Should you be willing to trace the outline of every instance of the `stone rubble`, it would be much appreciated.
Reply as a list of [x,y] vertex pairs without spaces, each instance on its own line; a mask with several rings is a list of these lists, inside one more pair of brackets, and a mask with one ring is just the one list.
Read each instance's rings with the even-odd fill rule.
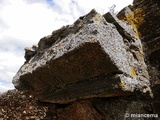
[[11,90],[7,92],[0,95],[0,120],[43,120],[50,120],[51,116],[50,117],[49,110],[51,105],[49,104],[43,104],[39,102],[37,98],[32,95],[32,94],[28,92],[22,91],[21,92],[16,90]]

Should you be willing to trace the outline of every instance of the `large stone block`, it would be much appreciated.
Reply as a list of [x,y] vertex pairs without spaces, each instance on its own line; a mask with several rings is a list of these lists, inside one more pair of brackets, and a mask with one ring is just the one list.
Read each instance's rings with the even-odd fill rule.
[[[37,94],[39,98],[43,101],[51,102],[56,103],[64,103],[79,99],[107,96],[106,97],[112,96],[116,96],[125,95],[133,92],[138,90],[144,93],[148,91],[151,92],[150,89],[149,77],[147,73],[147,68],[144,62],[143,55],[141,49],[142,47],[141,42],[138,38],[134,37],[134,33],[127,32],[128,26],[123,22],[118,20],[115,15],[110,14],[111,21],[107,23],[109,16],[108,18],[106,14],[104,17],[98,13],[94,9],[86,15],[79,18],[73,25],[65,26],[60,29],[53,32],[52,35],[42,38],[38,44],[38,47],[34,47],[34,50],[30,49],[26,49],[26,62],[20,69],[13,79],[13,83],[17,89],[30,90]],[[131,26],[129,26],[130,31],[131,30]],[[115,21],[113,24],[112,21]]]

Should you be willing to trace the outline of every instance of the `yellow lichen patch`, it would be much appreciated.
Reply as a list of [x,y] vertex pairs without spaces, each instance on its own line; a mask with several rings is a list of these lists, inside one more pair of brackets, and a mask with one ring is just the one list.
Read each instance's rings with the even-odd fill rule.
[[144,14],[144,10],[142,9],[136,9],[134,12],[134,19],[135,17],[134,21],[136,25],[137,28],[139,28],[139,27],[143,21],[144,20],[143,16]]
[[141,53],[137,51],[138,52],[133,53],[138,61],[143,61],[143,58],[142,53]]
[[130,67],[132,77],[136,77],[136,73],[133,67]]
[[116,48],[114,48],[114,51],[116,51]]
[[128,22],[132,25],[136,33],[136,36],[139,37],[141,36],[139,32],[138,31],[139,26],[141,25],[144,19],[143,17],[144,11],[143,9],[137,9],[132,13],[127,15],[127,18],[126,18]]
[[144,46],[142,46],[140,50],[140,53],[143,53],[144,49]]
[[141,37],[141,35],[138,31],[139,26],[141,25],[144,20],[143,16],[145,12],[145,8],[141,8],[143,9],[136,9],[132,12],[131,12],[124,17],[125,18],[119,17],[119,19],[123,20],[121,21],[126,21],[130,23],[134,29],[136,33],[136,36],[134,37]]
[[125,84],[122,80],[119,84],[120,87],[124,87]]

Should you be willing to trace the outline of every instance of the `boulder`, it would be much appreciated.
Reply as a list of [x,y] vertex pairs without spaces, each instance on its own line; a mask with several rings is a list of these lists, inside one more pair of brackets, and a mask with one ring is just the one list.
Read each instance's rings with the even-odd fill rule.
[[41,39],[35,51],[31,53],[23,66],[22,66],[13,79],[13,83],[16,88],[20,90],[29,90],[36,94],[41,101],[56,103],[66,103],[80,99],[98,97],[104,97],[118,96],[130,94],[133,92],[139,91],[143,93],[149,92],[151,94],[148,72],[147,71],[147,67],[144,61],[141,42],[139,38],[135,37],[135,32],[131,25],[128,25],[119,20],[114,14],[110,13],[102,16],[93,9],[91,12],[86,15],[81,17],[71,25],[65,26],[55,31],[50,35]]

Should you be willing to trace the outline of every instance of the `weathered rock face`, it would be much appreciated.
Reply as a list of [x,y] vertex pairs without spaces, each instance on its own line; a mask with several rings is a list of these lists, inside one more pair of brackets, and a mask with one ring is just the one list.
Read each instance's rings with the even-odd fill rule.
[[117,19],[115,15],[108,13],[102,16],[93,9],[89,14],[81,17],[72,25],[63,27],[58,30],[53,32],[52,35],[42,38],[38,44],[38,47],[33,46],[31,49],[26,49],[26,55],[25,53],[26,62],[20,69],[16,75],[13,79],[13,83],[17,89],[23,89],[30,90],[38,94],[39,99],[43,101],[51,102],[56,103],[65,103],[79,99],[98,97],[104,97],[118,96],[123,95],[130,94],[134,91],[140,91],[144,93],[148,91],[151,92],[150,87],[149,78],[146,65],[144,61],[141,42],[140,39],[136,38],[135,35],[136,34],[131,26]]
[[[160,1],[156,0],[144,0],[146,1],[140,0],[136,0],[133,2],[133,6],[130,6],[123,9],[118,15],[118,16],[121,20],[126,21],[133,25],[135,29],[143,44],[143,47],[142,47],[145,54],[144,55],[146,64],[148,65],[148,70],[150,75],[150,79],[151,85],[153,88],[154,92],[157,91],[157,86],[159,90],[160,88],[160,21],[160,12],[159,14],[160,8]],[[156,94],[155,92],[155,96],[157,96]]]
[[[137,4],[136,8],[140,8],[141,5],[146,4],[147,4],[146,7],[144,15],[144,21],[140,26],[138,30],[141,34],[142,36],[142,40],[144,44],[144,51],[146,55],[146,61],[148,61],[149,74],[150,72],[152,86],[158,86],[159,90],[160,88],[160,21],[160,12],[159,14],[160,8],[160,1],[156,0],[150,1],[151,0],[147,0],[146,3],[134,3]],[[149,3],[151,4],[148,4]]]
[[147,65],[150,78],[150,81],[154,97],[154,101],[152,104],[154,112],[154,113],[158,113],[160,114],[159,106],[160,106],[160,64],[160,20],[160,1],[156,0],[134,0],[133,5],[125,8],[118,14],[118,18],[131,24],[134,28],[137,34],[141,40],[143,44],[142,47],[145,54],[144,55],[145,61]]
[[[0,96],[1,101],[0,108],[0,118],[13,118],[17,119],[17,115],[20,110],[17,101],[18,101],[21,107],[21,111],[25,111],[18,119],[34,118],[60,120],[71,120],[75,119],[80,120],[135,120],[139,119],[144,120],[159,120],[160,112],[160,60],[159,56],[160,50],[160,29],[160,16],[159,12],[160,8],[160,2],[157,0],[134,0],[133,6],[129,6],[120,11],[117,16],[109,12],[103,15],[101,15],[94,10],[86,15],[81,17],[72,25],[65,26],[60,29],[55,31],[50,35],[41,39],[38,44],[26,49],[25,57],[26,61],[20,69],[13,79],[13,83],[18,90],[28,90],[36,96],[35,99],[30,98],[30,92],[24,99],[24,94],[19,96],[19,92],[8,93]],[[149,96],[143,96],[142,93],[151,92],[150,87],[153,92],[153,99]],[[152,117],[139,117],[139,115],[152,115]],[[18,99],[11,99],[18,95]],[[4,104],[8,103],[8,109]],[[6,99],[6,95],[9,100],[8,102]],[[42,106],[37,105],[40,102]]]

